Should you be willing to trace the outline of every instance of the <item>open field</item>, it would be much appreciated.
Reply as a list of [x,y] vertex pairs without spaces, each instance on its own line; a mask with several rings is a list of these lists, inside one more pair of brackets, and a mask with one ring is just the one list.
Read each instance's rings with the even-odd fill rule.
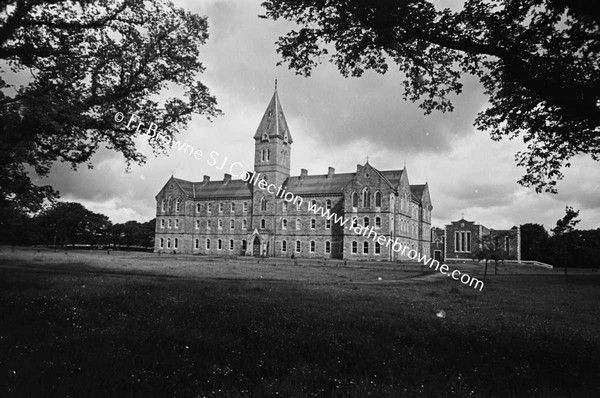
[[[10,397],[39,396],[103,397],[108,396],[284,396],[387,396],[495,396],[600,397],[600,273],[577,270],[566,278],[559,271],[517,266],[502,267],[500,276],[489,275],[482,293],[436,273],[424,273],[420,265],[298,261],[298,266],[291,260],[224,259],[139,253],[57,252],[0,248],[0,395]],[[481,268],[472,265],[456,265],[475,276]],[[447,313],[445,319],[435,316],[442,309]]]

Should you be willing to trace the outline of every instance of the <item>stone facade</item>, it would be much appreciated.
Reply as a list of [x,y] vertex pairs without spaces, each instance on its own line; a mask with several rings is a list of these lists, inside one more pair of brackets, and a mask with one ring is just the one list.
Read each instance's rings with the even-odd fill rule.
[[444,229],[432,228],[431,252],[436,259],[436,251],[441,251],[441,260],[447,262],[473,260],[476,249],[480,246],[481,240],[490,236],[498,247],[504,248],[507,260],[521,261],[521,243],[520,226],[516,226],[508,230],[497,230],[488,228],[472,221],[467,221],[464,218],[446,225]]
[[[369,164],[357,165],[356,172],[337,174],[331,166],[326,174],[311,175],[303,168],[299,176],[290,176],[290,164],[292,140],[276,89],[254,136],[255,146],[255,159],[254,172],[249,174],[276,186],[285,187],[286,191],[302,198],[302,205],[298,206],[285,200],[283,194],[272,194],[245,179],[233,179],[227,173],[222,181],[213,181],[207,176],[200,182],[191,182],[171,177],[156,197],[157,215],[155,251],[197,254],[274,256],[281,257],[330,258],[364,260],[408,261],[408,257],[392,251],[390,246],[381,245],[368,236],[359,236],[348,228],[355,223],[371,228],[380,236],[396,239],[423,254],[430,256],[431,203],[428,185],[410,185],[406,168],[401,170],[380,171]],[[308,203],[347,220],[344,225],[309,209]]]

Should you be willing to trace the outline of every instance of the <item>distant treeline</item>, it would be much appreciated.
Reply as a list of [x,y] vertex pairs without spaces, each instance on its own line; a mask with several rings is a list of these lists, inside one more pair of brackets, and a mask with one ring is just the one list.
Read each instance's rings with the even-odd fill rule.
[[57,202],[33,216],[15,212],[5,212],[0,220],[0,243],[14,245],[43,245],[74,246],[78,245],[112,247],[150,248],[154,247],[155,219],[142,223],[136,221],[114,224],[105,215],[92,212],[79,203],[69,202]]
[[543,225],[530,223],[521,225],[521,251],[523,260],[534,260],[550,264],[556,267],[600,267],[600,228],[593,230],[572,230],[559,234],[550,235]]

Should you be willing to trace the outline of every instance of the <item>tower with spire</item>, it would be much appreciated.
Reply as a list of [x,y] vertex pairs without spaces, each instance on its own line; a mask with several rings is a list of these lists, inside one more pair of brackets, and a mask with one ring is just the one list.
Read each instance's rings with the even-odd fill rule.
[[260,174],[260,178],[266,177],[269,182],[273,183],[277,186],[282,185],[286,179],[290,176],[290,160],[292,139],[284,113],[278,96],[277,87],[277,81],[275,81],[275,89],[272,97],[263,116],[254,136],[255,144],[255,153],[254,170]]

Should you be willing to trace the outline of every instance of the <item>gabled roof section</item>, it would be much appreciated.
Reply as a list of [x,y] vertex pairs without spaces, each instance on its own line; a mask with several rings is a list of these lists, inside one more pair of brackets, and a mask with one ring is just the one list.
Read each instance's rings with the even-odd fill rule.
[[340,174],[335,174],[329,177],[326,175],[311,175],[292,177],[288,177],[284,184],[287,192],[291,192],[300,196],[305,195],[307,196],[323,194],[343,194],[344,188],[355,178],[355,173],[344,173]]
[[245,181],[241,180],[229,180],[227,181],[216,181],[200,182],[194,183],[195,197],[197,199],[207,199],[221,197],[219,198],[248,197],[252,197],[252,186]]
[[253,139],[261,139],[265,134],[270,138],[278,137],[282,139],[286,139],[289,143],[293,142],[282,107],[280,103],[276,86],[272,97],[255,134]]

